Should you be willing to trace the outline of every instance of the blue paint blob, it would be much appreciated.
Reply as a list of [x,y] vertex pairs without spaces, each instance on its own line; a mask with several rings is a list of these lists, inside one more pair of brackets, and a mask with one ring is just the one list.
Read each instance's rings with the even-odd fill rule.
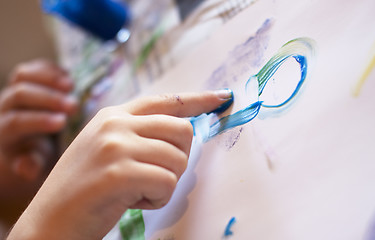
[[233,235],[233,233],[231,229],[232,225],[236,222],[236,218],[234,217],[232,217],[228,223],[225,229],[224,236],[227,237]]
[[256,117],[259,112],[261,106],[261,102],[256,102],[242,110],[238,111],[235,113],[231,115],[222,118],[210,126],[208,138],[210,139],[214,137],[222,132],[240,125],[242,125],[250,121],[254,118]]
[[[245,84],[244,88],[246,92],[251,81],[258,81],[258,101],[251,104],[243,109],[232,114],[221,118],[207,127],[208,121],[210,120],[202,121],[202,117],[197,117],[190,120],[195,128],[204,129],[203,138],[202,138],[204,142],[208,141],[215,136],[235,127],[248,123],[256,117],[260,111],[261,107],[268,108],[276,108],[279,110],[285,108],[287,104],[291,102],[300,91],[307,77],[309,66],[311,59],[314,55],[314,44],[313,40],[306,38],[298,38],[284,44],[279,50],[261,69],[258,73],[250,77]],[[294,58],[300,66],[301,75],[296,87],[289,97],[284,101],[275,105],[267,105],[260,101],[259,98],[262,94],[265,87],[271,78],[285,61],[291,57]],[[198,127],[199,124],[193,122],[197,120],[198,118],[200,122],[204,122],[205,127]],[[203,115],[210,117],[211,113]]]

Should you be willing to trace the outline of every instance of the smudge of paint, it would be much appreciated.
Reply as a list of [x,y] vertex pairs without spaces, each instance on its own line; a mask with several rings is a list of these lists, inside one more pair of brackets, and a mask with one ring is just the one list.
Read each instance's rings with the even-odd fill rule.
[[[246,39],[244,42],[234,47],[227,55],[224,62],[214,71],[206,82],[205,87],[207,89],[216,89],[227,88],[241,82],[244,75],[248,76],[253,72],[260,68],[262,63],[264,60],[264,54],[269,42],[269,33],[272,28],[274,21],[273,19],[266,19],[262,24],[255,34]],[[241,132],[239,128],[235,128],[221,136],[219,144],[228,151],[233,148],[240,138]]]
[[375,54],[367,66],[365,70],[359,80],[355,88],[354,92],[354,96],[357,97],[359,96],[361,89],[362,89],[365,82],[368,78],[370,74],[375,67]]
[[[248,123],[257,116],[261,108],[262,107],[272,109],[283,109],[297,95],[306,79],[308,71],[308,67],[314,55],[314,41],[308,38],[298,38],[288,42],[282,46],[279,50],[261,69],[258,73],[250,77],[245,84],[245,91],[249,97],[255,92],[257,96],[257,100],[244,108],[230,115],[221,118],[212,124],[211,124],[207,130],[207,122],[204,123],[205,128],[200,128],[204,133],[200,135],[204,136],[203,141],[208,141],[217,135],[235,127]],[[265,104],[260,98],[268,82],[284,62],[290,58],[294,58],[300,67],[300,78],[295,88],[290,95],[280,103],[276,104]],[[190,121],[193,122],[193,126],[198,126],[194,123],[195,119],[194,118]],[[204,122],[201,116],[198,122]],[[205,116],[209,116],[206,113]]]
[[234,217],[232,217],[228,223],[225,229],[224,236],[227,237],[233,235],[233,233],[231,229],[233,225],[236,221],[236,218]]
[[374,240],[375,238],[375,216],[374,218],[373,216],[372,221],[370,221],[369,227],[365,236],[364,240]]
[[228,135],[225,139],[226,141],[225,146],[227,146],[227,150],[229,150],[233,148],[238,141],[239,141],[240,137],[241,134],[244,129],[245,128],[241,127],[237,130],[239,131],[236,131]]
[[120,230],[123,240],[145,240],[145,226],[143,217],[142,210],[138,209],[128,209],[122,216],[119,222],[119,226]]
[[234,49],[229,52],[224,63],[215,70],[213,72],[209,78],[206,83],[206,89],[213,89],[226,88],[235,82],[237,82],[242,74],[246,74],[250,71],[256,67],[260,67],[263,59],[264,52],[267,47],[269,40],[268,33],[273,25],[273,20],[267,19],[257,31],[254,35],[250,37],[243,43],[234,47]]
[[182,105],[184,104],[180,96],[178,95],[174,95],[174,97],[176,100],[177,101]]

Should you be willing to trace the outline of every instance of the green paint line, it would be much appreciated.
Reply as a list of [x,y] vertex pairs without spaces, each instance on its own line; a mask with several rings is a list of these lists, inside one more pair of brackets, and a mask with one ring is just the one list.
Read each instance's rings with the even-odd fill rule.
[[144,63],[150,54],[156,43],[163,34],[163,32],[160,28],[154,32],[150,39],[143,47],[139,55],[135,61],[133,69],[135,73]]
[[119,225],[120,230],[123,240],[145,240],[145,226],[142,213],[142,210],[138,209],[128,209],[123,215],[120,220]]

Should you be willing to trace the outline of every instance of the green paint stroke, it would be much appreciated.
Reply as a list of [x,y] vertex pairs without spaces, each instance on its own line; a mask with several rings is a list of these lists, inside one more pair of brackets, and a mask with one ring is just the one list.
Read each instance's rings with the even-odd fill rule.
[[138,209],[128,209],[123,215],[120,220],[119,225],[119,226],[123,240],[145,240],[145,226],[143,217],[142,212],[142,210]]
[[145,63],[151,52],[153,50],[156,43],[163,34],[163,30],[160,28],[154,32],[148,42],[143,46],[139,55],[136,59],[133,68],[133,70],[136,71]]

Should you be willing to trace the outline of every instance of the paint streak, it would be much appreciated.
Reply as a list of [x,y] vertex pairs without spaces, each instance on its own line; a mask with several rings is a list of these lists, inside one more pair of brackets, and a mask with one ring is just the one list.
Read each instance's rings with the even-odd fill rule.
[[[249,93],[254,89],[249,87],[255,80],[258,87],[254,90],[257,91],[258,100],[254,102],[242,109],[230,115],[221,118],[212,124],[207,123],[212,119],[206,114],[199,117],[199,123],[205,123],[199,126],[200,131],[207,131],[200,134],[203,141],[208,141],[219,134],[238,126],[248,123],[257,116],[262,107],[272,109],[276,108],[281,109],[286,107],[297,94],[300,90],[307,77],[309,64],[314,54],[314,41],[307,38],[299,38],[288,42],[280,48],[278,52],[272,57],[258,73],[250,77],[245,84],[245,92]],[[295,88],[289,97],[282,102],[274,105],[268,105],[259,99],[262,94],[264,89],[269,81],[284,62],[290,58],[294,58],[300,67],[300,78]],[[194,127],[198,125],[194,123],[195,119],[194,117],[191,121]],[[251,94],[246,94],[250,97]]]
[[245,42],[234,47],[229,53],[225,60],[211,75],[206,84],[206,89],[216,89],[227,88],[232,84],[240,80],[242,74],[248,74],[256,68],[260,67],[263,60],[263,56],[268,44],[269,40],[268,34],[273,25],[273,19],[267,19],[256,32],[255,35],[250,36]]
[[373,220],[372,218],[368,227],[367,234],[366,232],[366,237],[363,239],[368,240],[374,240],[375,238],[375,217],[374,215]]
[[233,235],[233,231],[231,229],[233,225],[236,221],[236,218],[234,217],[232,217],[228,223],[225,229],[224,236],[227,237]]
[[365,82],[368,78],[370,74],[375,67],[375,53],[373,57],[367,66],[364,72],[360,78],[357,84],[356,85],[354,92],[354,96],[357,97],[359,96],[361,89],[362,89]]
[[138,209],[128,209],[122,216],[119,222],[119,226],[122,237],[123,240],[145,240],[145,226],[143,217],[142,210]]
[[237,142],[239,141],[241,133],[242,133],[243,129],[243,127],[242,127],[237,130],[239,131],[234,132],[227,137],[227,141],[226,145],[228,150],[229,150],[234,147]]
[[[205,89],[220,89],[227,88],[234,85],[240,84],[240,86],[244,76],[248,76],[257,71],[262,67],[262,63],[265,61],[264,54],[267,48],[270,39],[269,34],[275,22],[273,19],[266,19],[259,28],[254,35],[252,35],[246,39],[243,43],[235,46],[227,55],[224,62],[214,71],[206,82]],[[234,147],[241,137],[241,132],[239,128],[234,128],[229,132],[222,134],[218,144],[222,145],[223,148],[228,151]]]

